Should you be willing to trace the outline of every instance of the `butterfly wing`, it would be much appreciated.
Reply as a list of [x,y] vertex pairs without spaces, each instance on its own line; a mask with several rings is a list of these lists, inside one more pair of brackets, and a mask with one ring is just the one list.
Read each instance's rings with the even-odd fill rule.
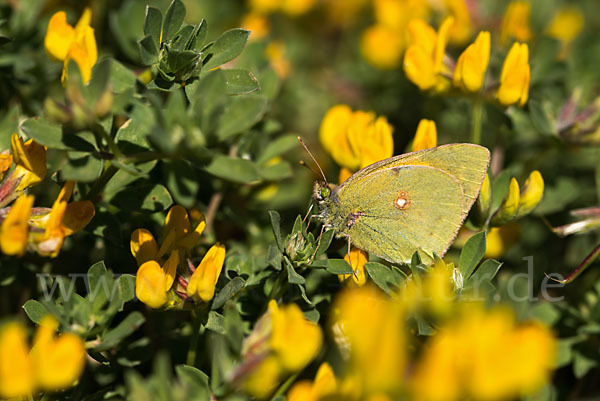
[[414,252],[418,250],[424,263],[432,263],[434,253],[441,257],[451,244],[478,194],[489,162],[489,151],[481,146],[469,144],[452,144],[399,156],[376,163],[357,172],[342,184],[338,189],[339,214],[350,217],[343,233],[349,236],[353,244],[387,260],[398,263],[409,263]]
[[464,218],[463,209],[465,200],[462,188],[456,179],[442,170],[427,166],[401,166],[381,169],[363,177],[340,190],[339,197],[339,211],[344,215],[352,216],[351,223],[347,225],[345,232],[356,246],[394,263],[409,263],[414,252],[418,250],[423,261],[429,263],[433,261],[433,254],[443,255],[456,234]]
[[490,154],[488,149],[478,145],[467,143],[460,143],[456,144],[450,144],[401,155],[386,159],[368,166],[358,171],[342,184],[341,187],[349,184],[382,168],[387,168],[399,166],[412,166],[421,165],[434,167],[446,172],[458,179],[462,187],[466,201],[463,208],[465,215],[469,211],[478,194],[490,160]]

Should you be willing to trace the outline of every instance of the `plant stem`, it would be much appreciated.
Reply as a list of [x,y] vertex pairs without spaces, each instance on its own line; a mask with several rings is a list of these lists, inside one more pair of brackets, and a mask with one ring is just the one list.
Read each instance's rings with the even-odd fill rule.
[[192,329],[192,333],[189,347],[186,360],[186,364],[190,366],[195,366],[200,330],[202,323],[202,315],[198,310],[193,310],[192,313],[193,318]]
[[93,200],[103,189],[110,180],[116,173],[118,170],[118,168],[108,162],[109,164],[97,181],[95,182],[86,195],[84,199],[93,201]]
[[289,377],[278,389],[276,393],[273,395],[272,399],[274,399],[278,397],[279,396],[283,396],[294,382],[298,376],[300,372],[298,372]]
[[471,142],[475,144],[481,144],[481,135],[483,112],[483,103],[481,97],[477,96],[473,101],[472,106],[472,117],[471,138]]

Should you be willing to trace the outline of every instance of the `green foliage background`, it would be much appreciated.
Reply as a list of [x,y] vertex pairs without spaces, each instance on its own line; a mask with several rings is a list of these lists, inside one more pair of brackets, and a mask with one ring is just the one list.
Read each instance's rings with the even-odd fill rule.
[[[77,324],[79,334],[95,344],[87,350],[97,362],[88,367],[78,386],[57,398],[90,400],[151,395],[157,399],[207,399],[208,387],[219,393],[225,371],[238,359],[241,341],[263,311],[274,287],[280,300],[299,303],[309,319],[325,323],[332,297],[342,288],[334,273],[347,272],[347,266],[339,261],[345,253],[345,241],[334,240],[325,256],[307,268],[307,248],[291,255],[285,244],[302,229],[296,218],[308,210],[314,176],[297,162],[308,157],[295,141],[301,134],[329,177],[337,177],[337,168],[320,147],[317,135],[321,119],[329,107],[339,102],[387,116],[394,128],[395,155],[406,151],[421,117],[436,121],[440,143],[470,141],[471,100],[462,96],[434,96],[420,92],[399,70],[381,71],[370,66],[358,55],[358,36],[372,18],[367,12],[347,31],[332,27],[319,7],[298,19],[273,15],[271,37],[284,40],[292,72],[281,80],[263,55],[267,41],[246,41],[248,32],[236,29],[247,5],[237,1],[185,1],[185,22],[197,26],[195,41],[171,43],[171,59],[159,50],[155,27],[143,28],[147,2],[133,0],[96,2],[23,0],[0,2],[0,150],[9,149],[11,133],[20,132],[49,147],[47,180],[32,189],[37,204],[50,207],[65,179],[77,180],[77,199],[89,198],[95,202],[96,216],[85,232],[68,238],[58,258],[48,259],[30,253],[20,258],[0,257],[0,317],[24,319],[23,308],[34,323],[48,310],[60,317],[64,328]],[[532,2],[531,80],[530,99],[526,107],[503,110],[492,104],[485,104],[482,142],[503,160],[493,190],[503,196],[511,175],[523,183],[530,171],[540,169],[546,184],[544,199],[533,214],[519,221],[520,239],[503,255],[501,268],[489,296],[499,294],[502,300],[512,274],[527,271],[527,257],[533,258],[535,296],[547,273],[570,274],[600,242],[596,232],[560,238],[548,229],[543,218],[555,227],[573,221],[570,210],[598,205],[600,198],[600,137],[562,134],[556,129],[561,108],[575,92],[579,110],[597,102],[600,78],[600,16],[597,0],[567,2],[536,0]],[[203,212],[215,211],[195,255],[200,257],[215,240],[227,244],[227,258],[208,317],[206,335],[201,337],[196,367],[211,375],[210,383],[202,372],[183,366],[193,328],[189,311],[151,311],[133,300],[132,279],[137,267],[128,247],[131,231],[144,227],[159,236],[166,211],[174,203]],[[534,316],[552,325],[560,340],[560,363],[552,386],[539,396],[543,399],[580,399],[598,397],[600,310],[600,273],[595,262],[580,278],[552,293],[565,299],[559,302],[512,302],[520,317]],[[73,63],[69,66],[70,86],[65,90],[60,82],[61,65],[48,59],[42,44],[48,20],[56,8],[67,9],[70,21],[75,21],[86,5],[91,6],[100,55],[89,86],[76,85],[78,70]],[[75,273],[112,279],[111,272],[120,275],[120,295],[113,300],[83,298],[37,302],[43,294],[37,274],[44,273],[53,278]],[[541,34],[559,4],[575,3],[585,14],[585,26],[565,60],[557,59],[559,43]],[[370,276],[380,287],[399,285],[404,277],[399,268],[386,269],[374,259]],[[500,17],[507,3],[483,0],[480,5],[486,15]],[[135,78],[150,65],[156,79],[146,85]],[[492,66],[497,76],[504,53],[492,50]],[[168,1],[148,2],[166,14]],[[200,56],[185,52],[211,44]],[[80,294],[86,294],[83,280],[74,280]],[[171,365],[177,365],[178,386],[172,377]],[[599,128],[597,106],[591,132]],[[311,250],[318,230],[304,244]],[[455,248],[448,255],[458,261],[460,250]],[[278,248],[273,233],[282,226]],[[226,69],[210,70],[236,58]],[[449,47],[449,52],[456,57],[462,49]]]

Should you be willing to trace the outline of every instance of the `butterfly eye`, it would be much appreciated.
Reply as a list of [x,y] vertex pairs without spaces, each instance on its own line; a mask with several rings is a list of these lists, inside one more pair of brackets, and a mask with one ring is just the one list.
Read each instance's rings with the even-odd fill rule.
[[320,189],[321,195],[321,197],[324,198],[324,199],[329,197],[330,195],[330,189],[328,187],[324,187]]

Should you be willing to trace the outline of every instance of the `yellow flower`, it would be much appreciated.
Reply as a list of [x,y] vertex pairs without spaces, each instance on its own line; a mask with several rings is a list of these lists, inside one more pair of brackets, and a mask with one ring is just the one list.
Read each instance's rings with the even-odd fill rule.
[[276,389],[282,374],[282,369],[276,357],[271,355],[262,360],[255,369],[250,372],[243,385],[245,391],[260,400],[268,398]]
[[319,135],[321,143],[325,149],[339,165],[353,171],[383,159],[393,156],[393,140],[392,136],[393,128],[388,123],[386,118],[381,116],[376,118],[374,112],[357,111],[353,112],[348,105],[338,105],[333,107],[327,112],[322,121]]
[[512,37],[513,38],[522,42],[528,41],[532,37],[530,26],[530,16],[531,6],[528,1],[517,0],[509,3],[501,23],[500,40],[501,45],[507,45]]
[[556,343],[548,328],[538,323],[517,324],[511,310],[499,307],[488,311],[479,304],[468,304],[463,307],[462,315],[439,328],[438,333],[429,340],[424,352],[417,363],[410,383],[414,399],[422,401],[451,401],[461,399],[473,399],[487,401],[510,399],[531,394],[538,390],[548,378],[553,365],[556,353]]
[[282,79],[284,79],[290,74],[292,65],[285,55],[285,44],[280,41],[270,42],[267,46],[265,50],[265,56],[269,61],[271,66],[278,76]]
[[320,350],[323,339],[321,330],[318,325],[307,320],[298,306],[293,304],[278,306],[275,300],[271,300],[268,305],[268,311],[259,319],[250,335],[245,340],[242,349],[244,362],[239,369],[243,375],[243,386],[246,392],[259,399],[265,399],[273,392],[284,375],[300,371],[315,357]]
[[0,329],[0,397],[9,399],[13,398],[22,397],[32,394],[35,386],[35,379],[29,353],[25,328],[16,323],[9,323]]
[[468,46],[464,52],[459,56],[453,77],[453,81],[454,85],[468,92],[475,92],[480,90],[483,85],[486,70],[489,62],[491,41],[490,33],[486,31],[481,31],[477,37],[474,43]]
[[216,286],[225,258],[225,246],[217,243],[208,250],[208,251],[192,275],[187,286],[187,295],[191,297],[196,297],[204,302],[208,302],[213,298]]
[[486,173],[484,180],[482,184],[479,196],[477,200],[477,203],[480,215],[484,218],[486,217],[489,211],[491,204],[491,199],[492,195],[489,174]]
[[485,257],[490,258],[501,258],[507,250],[518,240],[520,232],[517,224],[512,223],[496,227],[492,227],[486,236],[486,244]]
[[316,401],[334,394],[337,388],[337,384],[335,376],[331,366],[327,363],[323,363],[319,368],[313,382],[305,380],[296,383],[289,391],[286,398],[287,401]]
[[518,216],[519,217],[529,214],[539,203],[543,196],[544,186],[544,182],[540,172],[536,170],[533,170],[527,179],[520,192]]
[[130,249],[132,254],[136,259],[138,266],[149,260],[153,260],[160,261],[165,255],[169,255],[173,251],[179,252],[179,260],[185,260],[190,254],[191,250],[198,242],[206,224],[204,217],[201,213],[199,219],[200,221],[192,232],[191,224],[186,210],[181,205],[174,205],[169,211],[165,219],[161,245],[159,248],[152,234],[147,229],[137,229],[131,234]]
[[431,11],[429,3],[419,0],[374,0],[373,4],[375,19],[378,23],[394,29],[400,33],[405,29],[407,23],[414,18],[421,18],[426,19],[429,15]]
[[527,179],[524,186],[520,189],[517,180],[513,177],[510,182],[508,193],[492,221],[495,224],[502,224],[509,221],[529,214],[539,203],[543,197],[544,183],[543,179],[539,171],[534,170]]
[[278,9],[280,4],[280,0],[249,0],[248,4],[251,10],[257,13],[266,14],[274,12]]
[[419,122],[412,146],[412,152],[416,151],[432,148],[437,146],[437,131],[435,122],[431,120],[423,119]]
[[29,397],[38,390],[55,391],[71,387],[80,377],[85,366],[86,354],[84,342],[79,336],[71,333],[65,333],[55,338],[58,322],[52,317],[48,315],[42,319],[35,335],[33,348],[29,350],[25,328],[17,323],[9,323],[0,329],[0,397],[7,398]]
[[352,260],[351,264],[347,254],[344,258],[351,266],[355,274],[338,275],[338,279],[342,282],[345,282],[348,286],[353,287],[358,287],[362,286],[366,283],[367,279],[365,271],[365,265],[368,261],[368,253],[360,249],[353,247],[350,251],[350,259]]
[[340,332],[337,338],[339,344],[348,344],[344,347],[349,348],[349,357],[348,374],[354,378],[355,385],[366,394],[375,394],[381,392],[394,392],[402,386],[402,377],[404,373],[406,358],[406,351],[405,336],[403,331],[404,323],[404,317],[399,304],[392,301],[370,286],[365,286],[358,288],[344,290],[334,303],[334,315],[332,323],[334,330]]
[[562,46],[559,57],[564,58],[568,51],[570,43],[579,35],[583,27],[584,21],[584,17],[581,11],[577,7],[571,6],[564,6],[557,11],[552,20],[548,25],[545,32],[550,36],[560,41]]
[[271,317],[272,332],[270,338],[270,345],[272,350],[276,354],[281,365],[286,370],[292,372],[300,371],[313,359],[321,349],[322,339],[322,335],[320,327],[316,324],[307,320],[299,307],[295,304],[291,304],[280,307],[272,299],[269,303],[269,313]]
[[38,252],[39,254],[53,257],[57,256],[63,244],[65,237],[70,235],[86,226],[91,220],[95,213],[94,205],[89,201],[84,201],[68,203],[73,191],[74,185],[74,181],[67,181],[61,190],[51,209],[50,213],[44,216],[36,218],[35,225],[44,227],[44,233],[35,235],[35,240]]
[[39,386],[45,390],[54,391],[70,387],[77,381],[84,369],[86,358],[85,346],[83,340],[78,336],[72,333],[65,333],[55,338],[55,333],[58,328],[58,322],[51,316],[47,314],[40,323],[35,335],[33,348],[31,352],[32,361],[36,371],[36,378]]
[[156,261],[152,260],[143,263],[139,268],[136,275],[136,295],[139,300],[150,307],[155,309],[160,308],[166,304],[168,299],[167,293],[171,288],[174,281],[179,260],[178,253],[173,251],[162,268]]
[[44,42],[47,53],[53,58],[63,62],[63,70],[61,80],[64,84],[67,78],[67,70],[69,60],[74,60],[77,64],[80,70],[83,82],[86,83],[90,81],[92,69],[97,60],[97,47],[94,35],[94,29],[90,26],[91,20],[91,10],[86,8],[80,19],[74,28],[67,23],[66,13],[62,11],[55,13],[50,20]]
[[15,202],[8,213],[4,218],[0,227],[0,247],[3,253],[9,255],[23,255],[27,247],[28,241],[29,225],[28,221],[35,198],[31,195],[21,195]]
[[462,44],[469,40],[472,34],[472,27],[470,14],[465,0],[444,0],[444,6],[447,13],[453,17],[455,22],[450,30],[450,35],[449,40],[453,43]]
[[507,106],[517,103],[520,106],[524,106],[528,98],[530,79],[529,52],[527,44],[514,43],[509,52],[504,62],[501,73],[500,80],[500,86],[497,93],[497,97],[502,105]]
[[247,30],[251,31],[249,39],[253,41],[259,40],[264,38],[268,35],[270,30],[270,26],[269,21],[266,16],[258,13],[252,13],[252,12],[245,15],[242,19],[241,23],[241,27]]
[[452,17],[447,17],[442,23],[437,35],[433,30],[425,21],[417,19],[410,22],[408,28],[411,43],[404,56],[403,66],[407,78],[422,90],[436,89],[438,91],[444,90],[447,85],[447,80],[443,75],[448,73],[447,68],[444,66],[443,61],[450,28],[452,27],[454,20]]
[[454,275],[455,267],[453,263],[447,263],[436,256],[435,262],[428,274],[418,278],[412,276],[407,279],[400,293],[399,301],[404,310],[414,312],[424,312],[438,316],[446,316],[451,310],[452,304],[455,298],[454,281]]
[[382,24],[376,24],[369,27],[361,34],[360,45],[361,56],[370,64],[380,69],[394,69],[400,65],[402,58],[402,54],[404,47],[401,34],[397,30]]
[[280,0],[281,2],[280,8],[282,12],[290,16],[295,17],[299,16],[306,13],[315,6],[316,0]]
[[498,223],[506,222],[515,218],[519,205],[519,201],[520,195],[519,186],[517,180],[513,177],[510,182],[508,192],[501,206],[497,212],[494,217],[494,221]]
[[15,191],[21,191],[30,186],[35,185],[42,181],[46,174],[46,148],[31,139],[24,143],[22,139],[16,134],[11,135],[11,146],[13,158],[16,165],[15,169],[12,174],[11,178],[18,181]]
[[4,176],[5,172],[12,166],[13,160],[12,154],[8,153],[0,153],[0,181]]

